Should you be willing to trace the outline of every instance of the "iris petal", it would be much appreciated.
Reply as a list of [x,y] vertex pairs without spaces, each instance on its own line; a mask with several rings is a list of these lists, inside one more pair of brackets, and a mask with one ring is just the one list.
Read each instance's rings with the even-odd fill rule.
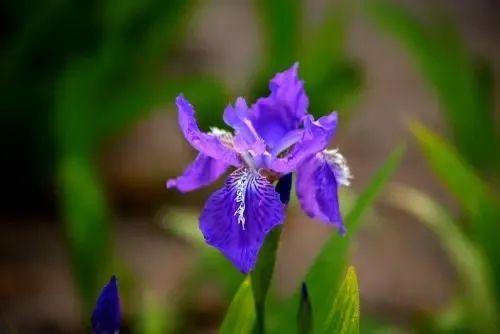
[[116,277],[112,276],[108,284],[104,286],[98,299],[91,319],[93,334],[113,334],[119,332],[121,319],[119,298]]
[[174,179],[169,179],[166,185],[168,189],[175,187],[182,192],[187,192],[209,185],[218,179],[227,169],[229,165],[221,161],[212,158],[206,155],[199,153],[195,159],[186,169],[182,175]]
[[234,166],[239,166],[240,162],[234,149],[223,143],[217,136],[202,132],[199,128],[195,118],[195,111],[191,104],[181,95],[179,95],[176,100],[176,104],[178,108],[179,120],[180,127],[187,141],[201,153],[213,158]]
[[226,124],[230,126],[235,130],[234,145],[237,152],[251,151],[255,155],[262,154],[266,149],[266,144],[263,139],[259,136],[248,118],[249,109],[246,102],[242,97],[238,97],[234,106],[230,105],[227,106],[224,112],[223,118]]
[[298,63],[295,63],[292,67],[285,71],[277,74],[270,82],[269,86],[271,93],[268,97],[259,99],[252,107],[249,118],[256,130],[266,143],[272,151],[282,138],[290,131],[297,129],[303,116],[306,115],[308,106],[308,99],[304,89],[304,83],[298,78]]
[[334,170],[322,153],[318,153],[313,157],[300,164],[297,170],[296,193],[302,208],[306,214],[312,218],[318,219],[337,228],[341,234],[345,233],[345,228],[343,224],[338,201],[338,183]]
[[282,223],[284,218],[284,206],[280,201],[279,195],[269,181],[257,172],[242,168],[231,174],[223,187],[211,195],[205,205],[200,217],[200,228],[207,243],[220,250],[242,273],[248,273],[254,268],[259,251],[267,234],[276,226]]
[[325,149],[335,132],[337,124],[337,115],[335,111],[329,115],[321,117],[316,121],[314,121],[311,115],[304,117],[304,130],[301,138],[294,146],[290,153],[282,158],[272,159],[269,163],[269,167],[273,170],[279,173],[288,173],[296,169],[299,164],[305,159]]

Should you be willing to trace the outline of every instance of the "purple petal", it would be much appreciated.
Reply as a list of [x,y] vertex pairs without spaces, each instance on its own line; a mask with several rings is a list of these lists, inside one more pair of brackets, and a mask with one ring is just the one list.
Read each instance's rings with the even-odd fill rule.
[[117,333],[120,328],[121,317],[120,310],[120,305],[117,284],[115,276],[112,276],[108,284],[104,286],[98,299],[91,319],[93,333],[98,334],[110,334]]
[[281,138],[285,136],[288,132],[297,129],[303,116],[306,115],[308,106],[308,99],[305,93],[303,81],[299,80],[298,75],[298,63],[295,63],[291,68],[283,72],[277,74],[270,82],[269,86],[271,93],[268,97],[259,99],[252,107],[249,117],[257,132],[264,140],[271,150],[278,144]]
[[214,159],[201,153],[199,153],[195,160],[188,166],[182,175],[174,179],[169,179],[166,185],[168,189],[175,187],[182,192],[187,192],[209,185],[218,179],[227,169],[229,165],[219,160]]
[[267,234],[276,226],[282,223],[284,216],[284,206],[280,201],[279,195],[274,189],[273,185],[264,177],[257,172],[243,168],[237,170],[230,175],[223,187],[210,196],[200,217],[200,228],[207,243],[220,250],[243,274],[251,271],[255,265],[259,251]]
[[180,94],[175,101],[178,108],[179,122],[182,131],[187,141],[200,152],[210,157],[234,166],[239,166],[240,162],[234,149],[224,143],[215,135],[201,132],[195,118],[195,112],[191,104]]
[[282,104],[286,105],[288,109],[292,112],[297,119],[301,119],[307,112],[309,101],[304,89],[304,82],[299,79],[298,72],[299,64],[295,63],[291,68],[275,75],[275,76],[271,81],[269,87],[271,91],[271,96]]
[[340,212],[338,198],[338,184],[334,170],[322,153],[318,153],[313,157],[300,164],[297,170],[296,192],[302,208],[309,217],[317,219],[337,227],[341,234],[345,233],[345,229]]
[[251,150],[255,155],[262,154],[266,149],[266,144],[263,139],[259,136],[248,118],[249,110],[246,101],[240,97],[236,101],[235,106],[229,105],[225,109],[223,117],[226,124],[230,126],[235,130],[234,145],[235,149],[239,152],[247,151]]
[[335,132],[337,124],[337,115],[335,111],[329,115],[321,117],[316,121],[314,121],[311,115],[304,118],[304,131],[302,137],[299,142],[297,142],[289,154],[282,158],[273,159],[273,160],[269,162],[269,167],[273,170],[279,173],[288,173],[296,169],[297,166],[305,159],[325,149],[328,145]]

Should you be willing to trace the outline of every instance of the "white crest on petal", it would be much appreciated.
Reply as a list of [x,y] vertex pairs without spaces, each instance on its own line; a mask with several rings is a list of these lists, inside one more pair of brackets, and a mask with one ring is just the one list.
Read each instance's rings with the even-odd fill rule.
[[236,191],[236,201],[239,205],[237,209],[234,214],[238,220],[238,224],[241,225],[243,230],[245,230],[245,215],[244,217],[246,206],[245,201],[246,193],[247,189],[252,177],[252,172],[248,170],[244,169],[243,170],[234,172],[240,174],[235,183]]
[[350,181],[353,177],[348,166],[345,158],[339,152],[337,148],[332,150],[324,150],[322,153],[324,158],[332,168],[334,172],[336,180],[339,185],[348,186],[350,185]]
[[215,127],[211,127],[210,130],[209,134],[214,136],[218,138],[223,144],[229,147],[233,147],[233,135],[229,131]]

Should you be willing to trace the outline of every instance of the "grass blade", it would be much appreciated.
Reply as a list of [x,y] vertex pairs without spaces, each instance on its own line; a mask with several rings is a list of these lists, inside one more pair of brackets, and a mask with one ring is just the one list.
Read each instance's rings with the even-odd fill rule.
[[499,331],[498,306],[495,299],[493,282],[491,278],[491,269],[479,249],[468,239],[445,209],[439,205],[422,192],[406,186],[393,186],[388,197],[390,203],[403,210],[415,216],[438,236],[444,248],[457,271],[465,290],[464,301],[469,309],[470,316],[471,326],[479,333],[494,333]]

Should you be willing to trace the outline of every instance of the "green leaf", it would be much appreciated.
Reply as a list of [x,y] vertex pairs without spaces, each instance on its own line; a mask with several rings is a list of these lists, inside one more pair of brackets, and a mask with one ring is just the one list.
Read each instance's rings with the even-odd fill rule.
[[[316,258],[306,277],[306,281],[314,310],[314,328],[321,328],[329,312],[329,308],[336,295],[348,262],[348,247],[350,242],[355,235],[361,223],[361,219],[371,206],[398,167],[406,147],[400,144],[390,155],[383,164],[376,172],[371,181],[364,189],[350,210],[345,217],[344,221],[347,227],[347,234],[343,237],[334,232],[330,238],[325,244]],[[283,310],[276,315],[276,333],[286,332],[290,332],[289,319],[292,317],[299,299],[297,292],[291,299],[282,304]],[[317,301],[330,301],[322,304]]]
[[152,334],[167,334],[173,332],[173,321],[175,318],[173,310],[169,309],[150,292],[146,291],[144,294],[140,316],[137,326],[137,333]]
[[474,330],[479,333],[496,333],[499,329],[499,310],[495,296],[491,268],[480,250],[459,228],[457,224],[445,209],[422,192],[406,186],[393,186],[388,194],[388,199],[393,205],[415,216],[438,236],[453,265],[456,269],[464,289],[463,302],[468,306],[468,319],[465,319]]
[[73,266],[85,310],[90,311],[100,289],[100,275],[107,277],[114,273],[104,271],[111,269],[107,268],[109,251],[108,238],[109,233],[108,229],[109,215],[100,182],[93,165],[87,158],[68,156],[61,160],[59,168],[59,183],[61,190],[60,199],[62,206],[61,208]]
[[306,284],[302,282],[301,295],[298,313],[297,317],[298,325],[298,334],[310,334],[314,333],[313,328],[313,321],[312,317],[313,317],[312,307],[307,288]]
[[[363,215],[373,203],[381,191],[398,167],[404,151],[404,146],[402,145],[394,150],[382,166],[378,169],[369,185],[365,188],[356,201],[353,207],[345,217],[345,222],[347,229],[347,234],[343,237],[334,232],[328,240],[315,260],[308,273],[306,279],[311,295],[312,300],[333,300],[338,286],[347,265],[348,257],[348,248],[350,241],[356,233],[362,220],[361,219]],[[325,305],[321,305],[315,306],[316,313],[315,320],[316,324],[324,322],[327,310]]]
[[264,73],[273,73],[283,70],[292,65],[296,58],[301,38],[303,3],[299,0],[255,0],[256,7],[263,30],[262,36],[264,43]]
[[269,233],[266,238],[264,244],[259,252],[259,256],[258,261],[254,269],[251,273],[252,289],[255,303],[256,317],[255,332],[260,334],[265,332],[265,309],[266,299],[269,288],[274,270],[276,255],[282,229],[282,227],[278,226]]
[[491,97],[491,91],[484,89],[486,77],[480,75],[476,63],[471,57],[453,24],[448,20],[438,16],[427,15],[428,21],[424,24],[402,7],[393,5],[386,2],[366,1],[365,7],[370,15],[379,25],[396,38],[409,50],[418,67],[435,89],[443,106],[442,110],[454,136],[454,140],[459,150],[467,159],[469,163],[479,167],[490,168],[498,164],[498,138],[495,133],[495,126],[494,109],[490,103]]
[[328,315],[323,327],[322,333],[354,334],[359,333],[360,303],[359,300],[359,291],[356,273],[354,267],[350,266],[346,275]]
[[219,331],[219,334],[232,334],[236,333],[247,334],[252,333],[255,319],[255,312],[252,288],[250,282],[250,277],[247,277],[242,283],[238,291],[232,301],[226,313],[226,315]]
[[495,193],[476,175],[474,171],[458,154],[448,143],[419,123],[412,123],[411,128],[430,166],[455,197],[464,209],[471,223],[472,237],[483,249],[493,267],[493,272],[495,273],[496,293],[500,297],[500,251],[500,244],[497,237],[500,233],[500,201]]
[[[308,36],[303,39],[297,60],[300,60],[300,73],[306,84],[306,89],[309,95],[310,111],[314,116],[320,116],[329,110],[338,110],[342,113],[343,121],[350,115],[351,106],[359,94],[362,83],[362,70],[355,62],[348,58],[345,51],[346,28],[352,15],[352,8],[351,3],[344,1],[337,1],[325,9],[325,17],[318,27],[304,32]],[[305,30],[312,25],[308,25]]]
[[466,211],[473,215],[477,215],[482,208],[484,203],[488,203],[492,204],[497,200],[481,179],[477,176],[475,172],[460,156],[453,147],[437,135],[418,122],[415,122],[410,125],[410,129],[417,139],[420,146],[430,166],[433,170],[450,190]]

